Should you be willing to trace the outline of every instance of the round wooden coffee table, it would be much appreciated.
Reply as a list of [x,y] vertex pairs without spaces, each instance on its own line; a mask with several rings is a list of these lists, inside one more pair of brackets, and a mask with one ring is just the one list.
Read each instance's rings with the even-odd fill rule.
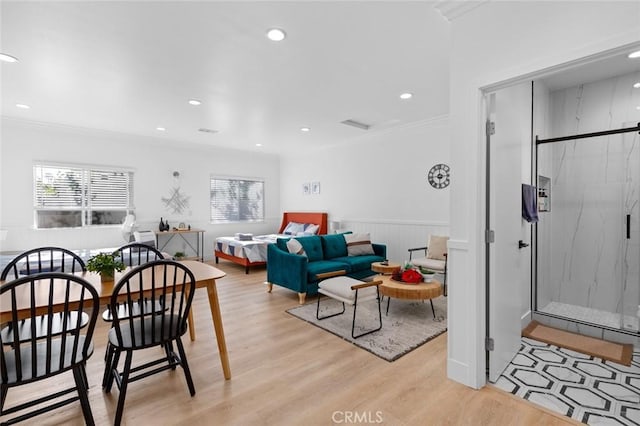
[[393,280],[390,275],[385,275],[378,278],[384,282],[379,287],[380,294],[388,297],[387,304],[387,308],[386,312],[388,313],[390,298],[395,298],[409,300],[424,300],[429,299],[432,309],[434,320],[436,317],[432,299],[443,295],[443,288],[441,283],[435,279],[428,283],[423,282],[418,284],[413,284],[405,283]]
[[383,264],[383,262],[372,262],[371,265],[371,270],[375,272],[377,272],[381,274],[392,274],[396,269],[400,268],[401,265],[396,263],[391,262],[387,262],[387,264]]

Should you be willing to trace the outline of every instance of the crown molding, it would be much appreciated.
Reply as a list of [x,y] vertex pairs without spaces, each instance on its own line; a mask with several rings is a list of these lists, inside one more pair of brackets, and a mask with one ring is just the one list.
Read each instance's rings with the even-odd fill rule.
[[442,0],[435,3],[434,7],[444,18],[450,22],[480,6],[488,2],[490,0]]

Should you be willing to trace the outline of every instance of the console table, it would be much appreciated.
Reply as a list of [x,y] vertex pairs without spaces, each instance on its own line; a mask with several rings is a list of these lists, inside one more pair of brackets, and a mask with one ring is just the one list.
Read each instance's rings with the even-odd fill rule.
[[204,261],[204,230],[198,229],[191,229],[189,230],[181,230],[155,231],[157,249],[161,251],[177,247],[178,248],[168,253],[172,255],[177,251],[185,251],[185,260],[195,260]]

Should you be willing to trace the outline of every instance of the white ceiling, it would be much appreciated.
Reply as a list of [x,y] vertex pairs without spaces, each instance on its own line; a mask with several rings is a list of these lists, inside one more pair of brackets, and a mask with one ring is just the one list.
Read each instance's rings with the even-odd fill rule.
[[619,49],[615,52],[605,54],[604,57],[593,59],[585,59],[578,61],[578,64],[563,66],[561,70],[552,72],[551,74],[540,79],[550,91],[562,90],[563,89],[632,73],[637,73],[640,79],[640,60],[628,58],[628,54],[639,49],[640,45]]
[[[187,142],[274,153],[305,149],[312,145],[334,145],[376,131],[423,121],[448,113],[449,59],[449,24],[429,2],[130,2],[2,2],[0,12],[0,51],[20,58],[18,63],[1,65],[2,116],[7,117],[154,137],[183,143]],[[278,44],[265,38],[267,28],[282,27],[289,36]],[[339,124],[347,118],[372,125],[368,131]],[[404,102],[398,96],[407,90],[415,96]],[[195,108],[186,102],[193,97],[203,102]],[[199,127],[219,130],[216,134],[198,132]],[[14,107],[17,102],[32,106],[27,111]],[[302,133],[300,127],[310,127],[312,132]],[[166,127],[165,133],[155,130],[159,126]]]

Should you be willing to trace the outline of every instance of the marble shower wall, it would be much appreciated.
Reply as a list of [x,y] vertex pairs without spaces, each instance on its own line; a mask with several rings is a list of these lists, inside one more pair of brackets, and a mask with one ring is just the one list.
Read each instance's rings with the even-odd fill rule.
[[[558,302],[635,316],[640,304],[640,226],[638,205],[640,177],[640,155],[638,133],[614,135],[541,145],[538,152],[539,172],[551,178],[551,213],[541,213],[538,228],[538,307],[543,308],[548,302]],[[640,80],[640,73],[635,73],[550,92],[549,119],[552,134],[539,136],[545,138],[634,126],[640,119],[640,89],[634,89],[633,84]],[[626,214],[631,214],[632,240],[626,240]]]

